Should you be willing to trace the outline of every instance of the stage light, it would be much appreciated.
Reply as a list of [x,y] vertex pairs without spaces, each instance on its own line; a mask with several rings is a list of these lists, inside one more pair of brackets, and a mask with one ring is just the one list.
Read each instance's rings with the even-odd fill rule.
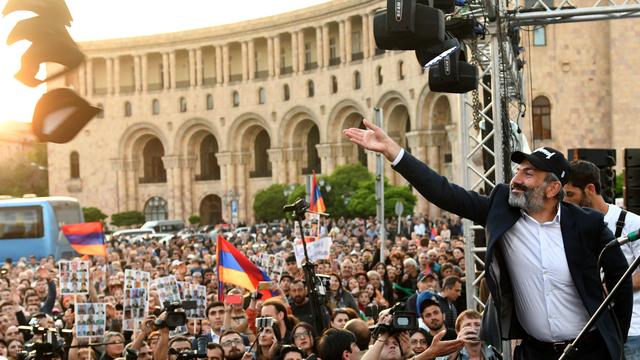
[[442,60],[433,66],[429,68],[429,87],[431,91],[451,93],[464,93],[476,89],[478,85],[478,72],[477,67],[466,62],[463,51],[459,49],[451,53]]

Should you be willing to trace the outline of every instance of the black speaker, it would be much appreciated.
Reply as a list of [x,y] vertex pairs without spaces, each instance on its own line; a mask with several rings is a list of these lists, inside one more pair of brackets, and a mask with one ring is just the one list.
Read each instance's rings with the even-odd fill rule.
[[625,163],[625,205],[628,211],[640,214],[640,149],[634,148],[636,149],[625,149],[625,155],[624,159]]
[[398,1],[399,7],[392,10],[381,11],[375,14],[373,23],[376,46],[380,49],[391,50],[414,50],[421,47],[426,47],[434,45],[444,41],[445,35],[445,17],[443,11],[426,5],[408,1]]
[[635,148],[637,149],[625,149],[625,156],[624,160],[625,162],[624,166],[627,167],[640,167],[640,149]]

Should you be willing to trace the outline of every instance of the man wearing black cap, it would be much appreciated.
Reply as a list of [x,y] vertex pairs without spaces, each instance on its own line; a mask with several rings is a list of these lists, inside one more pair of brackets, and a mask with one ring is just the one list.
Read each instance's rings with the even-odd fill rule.
[[[392,163],[393,168],[405,177],[428,201],[445,210],[471,220],[485,227],[487,242],[485,265],[487,284],[492,297],[483,322],[483,336],[497,346],[500,339],[523,339],[522,343],[515,351],[515,359],[558,359],[568,343],[575,339],[604,298],[597,263],[598,254],[613,236],[604,223],[602,214],[562,202],[570,165],[560,152],[551,148],[538,148],[530,154],[515,151],[510,158],[519,165],[510,185],[498,184],[487,197],[452,184],[400,147],[380,128],[364,119],[365,129],[350,128],[343,131],[353,142],[369,150],[381,153]],[[614,300],[613,310],[606,310],[573,355],[580,359],[620,359],[621,345],[625,340],[630,323],[632,307],[632,293],[631,280],[626,280]],[[626,269],[626,260],[619,248],[613,248],[603,254],[603,261],[606,287],[610,291]],[[618,335],[616,319],[622,331],[622,336]]]

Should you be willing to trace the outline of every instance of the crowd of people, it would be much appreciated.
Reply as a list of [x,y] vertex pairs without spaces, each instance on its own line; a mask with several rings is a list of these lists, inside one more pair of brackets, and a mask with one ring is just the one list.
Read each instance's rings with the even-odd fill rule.
[[[59,346],[52,358],[88,360],[95,359],[182,359],[194,354],[198,338],[207,337],[207,359],[301,359],[315,356],[324,360],[348,358],[416,359],[444,359],[493,358],[493,352],[478,340],[479,314],[465,305],[464,239],[459,218],[447,216],[432,222],[425,217],[405,218],[399,232],[394,222],[387,225],[388,237],[384,262],[380,259],[379,236],[380,227],[374,219],[322,219],[321,233],[333,238],[330,259],[316,261],[315,272],[329,279],[327,292],[319,296],[322,321],[315,321],[303,270],[299,268],[293,252],[292,224],[285,220],[270,228],[253,227],[251,232],[232,234],[227,240],[248,257],[265,252],[286,260],[285,268],[278,281],[269,284],[271,297],[227,284],[220,288],[216,272],[216,240],[185,230],[166,243],[155,240],[135,242],[125,237],[108,239],[108,257],[89,257],[90,290],[87,295],[65,295],[60,287],[59,265],[54,258],[38,259],[31,257],[4,261],[0,284],[0,357],[17,360],[24,349],[34,349],[33,344],[47,339],[33,330],[34,325],[44,328],[57,328],[60,339],[66,337],[64,346]],[[125,273],[127,269],[149,272],[151,280],[173,274],[178,281],[205,286],[207,291],[206,318],[187,322],[186,333],[176,334],[164,325],[167,314],[153,285],[149,289],[148,316],[135,331],[123,330],[124,292]],[[77,337],[75,303],[105,303],[105,331],[102,336]],[[415,329],[394,329],[392,310],[410,314],[418,321]],[[230,303],[231,295],[241,295],[241,301]],[[224,301],[218,301],[220,291],[225,292]]]

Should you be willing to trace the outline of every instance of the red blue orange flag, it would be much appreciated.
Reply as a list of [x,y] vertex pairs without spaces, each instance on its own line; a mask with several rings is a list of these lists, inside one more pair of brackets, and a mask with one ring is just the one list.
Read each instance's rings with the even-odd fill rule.
[[62,226],[61,230],[69,242],[72,248],[79,253],[84,255],[105,256],[107,255],[106,244],[105,246],[103,228],[101,222],[90,222],[86,223],[72,224]]
[[[267,274],[255,265],[231,244],[220,235],[218,234],[216,252],[218,276],[219,283],[226,283],[235,285],[246,289],[252,292],[257,291],[259,281],[271,281]],[[269,291],[263,291],[263,298],[267,298],[272,296]],[[223,287],[219,286],[219,293],[223,293]]]
[[316,212],[325,213],[326,209],[317,181],[315,172],[313,172],[313,177],[311,193],[310,206],[309,211]]

